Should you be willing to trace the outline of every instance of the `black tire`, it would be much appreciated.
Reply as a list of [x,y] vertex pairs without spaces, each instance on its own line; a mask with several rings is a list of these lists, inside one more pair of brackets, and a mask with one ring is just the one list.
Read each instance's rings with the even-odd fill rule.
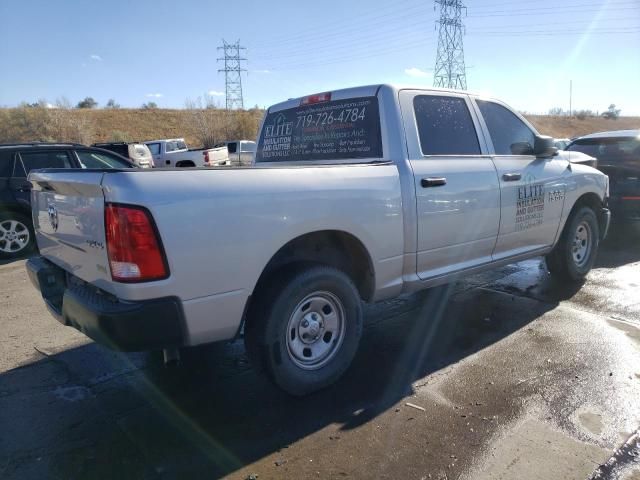
[[[358,291],[349,277],[337,269],[324,266],[312,266],[275,275],[270,278],[269,286],[259,293],[248,314],[245,330],[245,346],[254,367],[264,370],[275,384],[291,395],[303,396],[321,389],[333,383],[347,370],[356,353],[362,333],[362,307]],[[342,317],[341,328],[329,327],[332,309],[336,319]],[[311,355],[312,348],[316,350],[328,349],[325,357]],[[312,330],[303,330],[304,322],[307,317],[314,324],[305,326]],[[311,320],[317,309],[319,321]],[[306,347],[304,341],[313,342]]]
[[[9,211],[10,212],[0,212],[0,258],[5,259],[12,259],[21,257],[31,252],[35,249],[35,233],[33,227],[31,218],[23,214]],[[25,238],[28,240],[23,244]]]
[[[552,275],[564,280],[579,282],[585,278],[593,266],[598,252],[600,235],[598,221],[595,213],[591,208],[584,206],[577,209],[568,219],[557,245],[546,258],[547,267]],[[585,245],[589,246],[585,253],[581,255],[582,249]]]

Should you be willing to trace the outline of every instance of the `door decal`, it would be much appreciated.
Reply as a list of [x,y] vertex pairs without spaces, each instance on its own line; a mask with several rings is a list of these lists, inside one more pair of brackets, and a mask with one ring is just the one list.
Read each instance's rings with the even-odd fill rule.
[[530,174],[524,178],[524,185],[518,187],[518,196],[515,220],[515,231],[520,232],[543,224],[545,201],[544,183],[536,183],[536,177]]

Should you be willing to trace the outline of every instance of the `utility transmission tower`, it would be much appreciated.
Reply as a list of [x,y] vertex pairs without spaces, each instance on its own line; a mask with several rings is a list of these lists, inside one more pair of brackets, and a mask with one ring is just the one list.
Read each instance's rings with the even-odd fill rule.
[[440,18],[437,22],[439,26],[438,30],[439,34],[436,63],[434,71],[434,87],[452,88],[466,90],[467,88],[465,65],[464,59],[462,10],[466,8],[461,0],[435,0],[435,3],[440,5]]
[[226,109],[230,110],[235,108],[244,109],[242,88],[241,73],[245,71],[242,67],[242,63],[246,58],[241,57],[241,51],[247,48],[240,46],[239,40],[234,43],[227,43],[223,38],[223,46],[217,49],[223,51],[225,57],[216,59],[224,62],[224,68],[217,71],[220,72],[225,72]]

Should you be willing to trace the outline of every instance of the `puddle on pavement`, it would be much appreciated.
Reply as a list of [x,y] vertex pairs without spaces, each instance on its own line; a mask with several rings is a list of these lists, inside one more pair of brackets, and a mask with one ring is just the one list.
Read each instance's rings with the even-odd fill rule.
[[599,414],[591,412],[583,412],[578,415],[578,421],[581,426],[592,434],[596,436],[600,436],[603,430],[603,425],[602,416]]

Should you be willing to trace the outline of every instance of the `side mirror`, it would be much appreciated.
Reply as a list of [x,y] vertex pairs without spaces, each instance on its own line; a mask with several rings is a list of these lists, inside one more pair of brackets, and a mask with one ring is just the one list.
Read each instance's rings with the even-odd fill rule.
[[516,155],[533,155],[533,149],[532,145],[528,142],[517,142],[510,145],[511,154]]
[[536,135],[535,137],[533,151],[532,153],[538,158],[548,158],[553,156],[557,154],[558,150],[555,146],[555,139],[549,136]]

